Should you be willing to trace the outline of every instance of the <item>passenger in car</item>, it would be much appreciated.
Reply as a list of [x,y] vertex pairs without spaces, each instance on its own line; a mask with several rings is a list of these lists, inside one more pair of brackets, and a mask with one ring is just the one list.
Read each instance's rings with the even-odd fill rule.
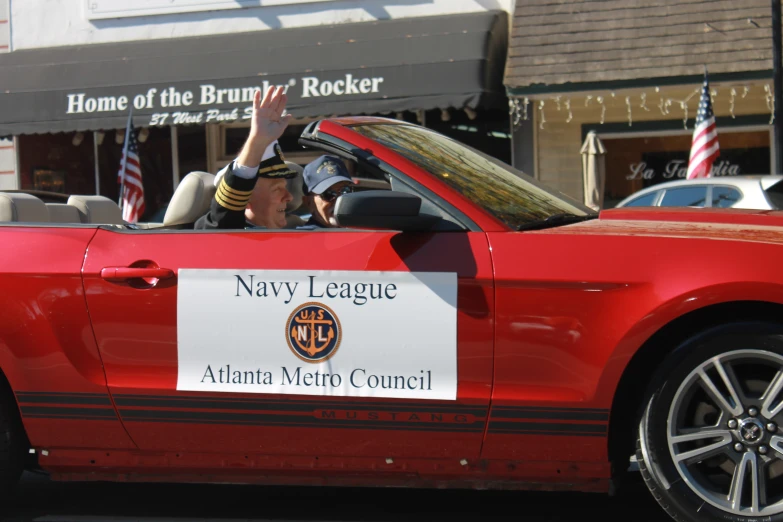
[[194,228],[199,229],[283,228],[286,224],[286,203],[293,198],[286,188],[286,179],[295,177],[296,173],[287,166],[277,141],[290,121],[291,115],[285,113],[287,98],[282,88],[269,87],[262,100],[258,90],[254,97],[250,133],[237,158],[218,173],[217,190],[211,203],[209,212],[196,221]]
[[312,229],[338,227],[334,214],[336,200],[340,195],[353,192],[354,183],[347,167],[341,158],[329,155],[324,155],[306,165],[303,174],[305,201],[311,213],[310,219],[301,229],[307,228]]

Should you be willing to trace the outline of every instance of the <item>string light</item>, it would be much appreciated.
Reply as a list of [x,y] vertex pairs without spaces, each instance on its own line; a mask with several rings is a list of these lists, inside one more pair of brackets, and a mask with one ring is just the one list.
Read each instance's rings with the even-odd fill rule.
[[601,106],[601,111],[600,124],[604,124],[605,120],[606,107],[604,104],[604,98],[601,96],[597,96],[596,100]]
[[[531,100],[527,97],[509,100],[509,112],[516,127],[523,120],[532,119],[532,115],[528,117],[529,104],[536,103],[539,113],[539,129],[544,130],[547,122],[546,113],[546,101],[548,100],[556,106],[558,112],[565,112],[565,122],[570,124],[574,119],[574,114],[572,110],[572,102],[579,102],[565,95],[553,95],[545,99]],[[666,95],[665,89],[655,85],[650,91],[643,91],[639,93],[639,109],[649,112],[653,109],[648,103],[653,92],[658,94],[659,98],[656,105],[662,116],[672,116],[672,105],[677,104],[682,111],[683,128],[688,130],[688,121],[690,117],[690,101],[695,97],[697,102],[703,87],[696,88],[682,99],[673,98]],[[614,90],[607,93],[584,94],[584,107],[590,107],[593,102],[600,106],[600,111],[592,112],[592,118],[584,116],[593,121],[598,119],[601,125],[606,124],[609,101],[622,97],[625,102],[628,126],[633,127],[633,119],[634,95],[618,95]],[[752,87],[748,85],[727,86],[728,112],[732,118],[736,119],[738,98],[745,99],[748,95]],[[774,123],[774,111],[775,97],[771,87],[768,83],[764,87],[766,103],[770,113],[770,124]],[[720,93],[720,88],[711,88],[709,93],[714,103]],[[556,120],[561,121],[557,115]],[[613,103],[613,107],[619,107]]]
[[737,94],[736,89],[731,87],[730,94],[729,109],[731,117],[735,120],[734,106],[735,108],[735,98]]
[[640,107],[649,112],[651,110],[647,107],[646,102],[646,93],[643,92],[641,95],[641,102]]
[[771,92],[769,84],[766,84],[764,87],[765,93],[766,91],[765,99],[767,106],[770,111],[771,117],[769,123],[771,125],[774,121],[774,96]]
[[514,117],[513,124],[515,127],[520,125],[521,121],[528,119],[527,108],[528,103],[529,105],[529,99],[525,96],[523,104],[520,103],[519,99],[509,99],[509,115]]
[[509,115],[513,117],[513,125],[518,126],[520,122],[521,118],[519,102],[517,99],[512,99],[510,98],[508,103],[509,107]]
[[687,129],[688,111],[688,106],[687,101],[680,101],[680,106],[683,110],[684,112],[683,123],[684,129]]

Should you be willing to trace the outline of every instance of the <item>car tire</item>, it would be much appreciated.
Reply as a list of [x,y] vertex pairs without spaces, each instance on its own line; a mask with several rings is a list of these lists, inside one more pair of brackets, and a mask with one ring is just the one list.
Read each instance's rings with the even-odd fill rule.
[[25,467],[27,452],[27,439],[19,416],[17,407],[14,401],[4,397],[0,402],[0,500],[5,504],[12,498],[12,494],[18,484]]
[[705,333],[682,344],[668,358],[654,376],[645,398],[644,411],[639,423],[636,454],[641,474],[650,492],[665,511],[677,522],[724,521],[756,521],[783,522],[783,327],[765,323],[747,323],[727,326]]

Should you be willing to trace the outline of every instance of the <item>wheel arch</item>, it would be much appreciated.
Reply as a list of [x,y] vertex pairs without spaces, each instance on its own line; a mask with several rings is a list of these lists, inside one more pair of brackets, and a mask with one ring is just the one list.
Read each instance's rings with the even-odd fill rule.
[[612,473],[615,478],[624,475],[629,466],[629,458],[635,451],[635,429],[644,409],[643,398],[657,370],[672,353],[686,342],[714,332],[719,329],[731,329],[739,327],[741,323],[758,322],[783,324],[783,304],[765,301],[746,300],[713,304],[685,313],[661,327],[643,343],[626,366],[618,382],[611,405],[608,435],[608,455],[612,465]]
[[37,460],[37,455],[30,454],[28,450],[31,446],[30,439],[25,425],[22,418],[20,407],[12,386],[3,368],[0,366],[0,409],[9,415],[9,423],[21,436],[22,440],[18,440],[16,450],[23,469],[34,469],[38,467]]

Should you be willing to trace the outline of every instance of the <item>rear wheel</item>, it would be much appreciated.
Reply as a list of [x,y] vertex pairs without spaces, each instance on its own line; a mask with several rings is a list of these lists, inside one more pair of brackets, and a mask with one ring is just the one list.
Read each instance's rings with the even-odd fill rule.
[[727,520],[756,520],[760,518],[776,522],[783,522],[783,329],[766,325],[746,325],[732,332],[717,332],[677,350],[654,379],[639,427],[637,458],[645,482],[662,507],[675,519],[682,521]]
[[27,440],[18,412],[16,405],[12,399],[5,397],[0,400],[0,500],[7,501],[11,493],[17,485],[24,470],[28,446]]

